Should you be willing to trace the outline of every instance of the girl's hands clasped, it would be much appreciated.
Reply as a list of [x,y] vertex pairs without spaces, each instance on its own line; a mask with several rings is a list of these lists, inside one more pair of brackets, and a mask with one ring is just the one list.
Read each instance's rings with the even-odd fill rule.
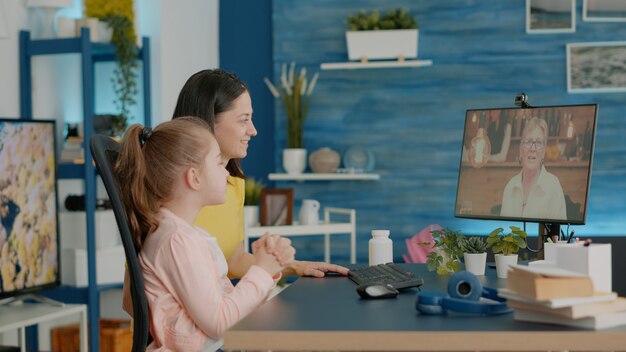
[[252,252],[255,258],[255,264],[266,270],[269,274],[273,276],[283,271],[283,270],[290,262],[294,260],[295,250],[291,245],[291,241],[289,239],[275,235],[264,234],[260,239],[252,243]]

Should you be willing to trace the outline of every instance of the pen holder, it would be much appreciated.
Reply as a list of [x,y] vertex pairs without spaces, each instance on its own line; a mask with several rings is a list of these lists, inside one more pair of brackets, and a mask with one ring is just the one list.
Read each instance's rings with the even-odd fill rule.
[[[612,292],[612,279],[611,244],[592,244],[585,246],[582,244],[558,244],[551,246],[554,251],[554,261],[557,267],[566,270],[577,272],[591,277],[595,291]],[[546,248],[546,256],[548,252],[548,248]]]

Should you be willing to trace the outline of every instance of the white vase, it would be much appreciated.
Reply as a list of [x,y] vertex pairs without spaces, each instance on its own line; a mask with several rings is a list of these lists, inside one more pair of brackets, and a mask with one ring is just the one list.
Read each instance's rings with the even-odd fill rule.
[[288,174],[299,174],[303,173],[306,168],[307,162],[307,150],[303,148],[288,148],[283,150],[283,167]]
[[517,254],[509,255],[496,254],[495,257],[497,276],[499,278],[508,278],[508,270],[509,266],[517,264],[518,256]]
[[487,253],[464,253],[465,270],[475,275],[479,275],[481,276],[485,274],[485,269],[486,263]]
[[244,207],[244,223],[246,227],[251,227],[258,226],[259,222],[259,206],[257,205],[247,205],[245,206]]

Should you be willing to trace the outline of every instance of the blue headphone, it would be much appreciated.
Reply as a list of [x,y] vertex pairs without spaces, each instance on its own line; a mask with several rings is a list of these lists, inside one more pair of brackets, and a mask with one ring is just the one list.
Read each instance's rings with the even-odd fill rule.
[[[465,271],[459,271],[452,276],[448,285],[448,294],[442,292],[432,291],[417,292],[416,310],[423,314],[432,315],[440,315],[445,314],[449,311],[472,314],[491,315],[496,315],[509,313],[513,310],[506,305],[506,299],[497,295],[497,290],[490,288],[483,288],[481,283],[475,275]],[[482,297],[491,300],[487,302],[478,301]]]

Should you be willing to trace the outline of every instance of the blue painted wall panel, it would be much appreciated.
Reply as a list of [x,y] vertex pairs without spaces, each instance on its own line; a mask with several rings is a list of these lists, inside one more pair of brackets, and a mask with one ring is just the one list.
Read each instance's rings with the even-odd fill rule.
[[[395,241],[395,255],[398,260],[405,251],[404,240],[434,222],[471,234],[485,234],[497,226],[520,224],[458,219],[453,217],[465,109],[496,107],[512,107],[515,94],[522,91],[529,95],[531,105],[600,103],[600,110],[587,224],[576,229],[581,236],[606,235],[622,235],[626,208],[626,122],[624,118],[626,93],[586,94],[567,94],[565,43],[575,42],[619,40],[626,37],[626,23],[581,22],[582,1],[577,3],[577,29],[575,33],[557,34],[525,34],[525,1],[477,0],[404,0],[274,0],[272,12],[274,81],[279,78],[282,63],[294,61],[312,71],[318,71],[322,62],[347,62],[345,35],[347,16],[360,10],[404,8],[417,17],[420,26],[419,57],[435,61],[432,67],[388,69],[321,71],[305,126],[305,146],[311,152],[326,145],[342,153],[351,146],[364,146],[376,156],[376,171],[382,175],[380,182],[279,182],[278,187],[294,187],[297,207],[303,198],[316,198],[325,206],[357,208],[359,261],[366,262],[369,231],[375,228],[389,228]],[[275,106],[274,168],[281,171],[281,151],[285,144],[285,120],[283,105],[277,100]],[[347,240],[333,239],[337,255],[346,254]],[[322,248],[322,241],[312,241],[302,245],[305,250]],[[530,224],[528,232],[536,234],[536,225]]]

